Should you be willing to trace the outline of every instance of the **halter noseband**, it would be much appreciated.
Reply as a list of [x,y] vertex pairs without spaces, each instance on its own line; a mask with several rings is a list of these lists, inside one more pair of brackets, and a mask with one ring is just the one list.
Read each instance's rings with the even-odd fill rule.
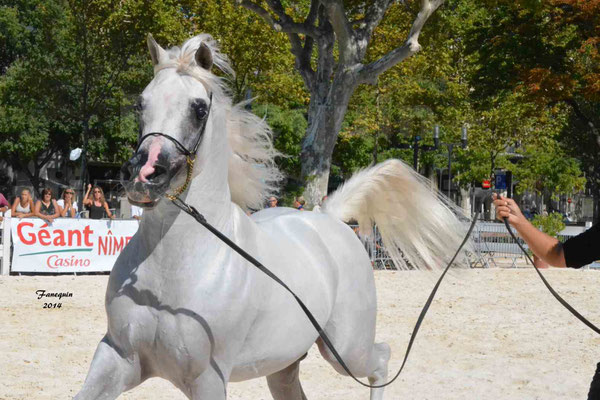
[[140,139],[136,148],[136,154],[145,139],[152,136],[161,136],[171,141],[176,147],[178,151],[186,156],[187,171],[186,176],[186,180],[184,184],[175,190],[173,194],[164,194],[169,200],[174,201],[178,199],[178,196],[182,194],[188,187],[191,181],[192,175],[196,154],[204,134],[210,111],[212,107],[212,92],[209,97],[210,101],[208,108],[207,113],[202,122],[202,125],[200,129],[200,133],[191,151],[190,151],[181,143],[173,137],[161,132],[154,132],[143,135]]

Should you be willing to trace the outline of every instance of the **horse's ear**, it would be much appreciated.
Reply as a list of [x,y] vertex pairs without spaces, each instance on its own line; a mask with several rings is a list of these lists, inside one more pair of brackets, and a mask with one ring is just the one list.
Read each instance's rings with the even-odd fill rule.
[[197,64],[201,67],[207,70],[210,70],[213,64],[213,60],[212,53],[209,47],[203,42],[198,49],[195,54],[195,59]]
[[147,39],[147,43],[150,53],[153,64],[156,65],[164,61],[168,58],[166,51],[154,40],[152,34],[148,34]]

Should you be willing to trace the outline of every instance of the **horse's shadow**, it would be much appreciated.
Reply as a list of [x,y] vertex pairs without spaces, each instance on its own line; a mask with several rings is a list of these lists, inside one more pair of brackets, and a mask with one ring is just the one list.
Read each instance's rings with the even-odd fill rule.
[[227,383],[221,370],[213,356],[215,345],[215,340],[211,329],[207,321],[200,315],[191,310],[182,307],[174,308],[169,305],[162,303],[154,293],[146,289],[140,290],[133,286],[136,280],[125,285],[116,293],[116,297],[123,296],[127,296],[136,304],[140,306],[150,307],[158,311],[162,311],[167,312],[173,315],[184,315],[196,321],[205,331],[210,343],[210,364],[221,380],[225,389]]

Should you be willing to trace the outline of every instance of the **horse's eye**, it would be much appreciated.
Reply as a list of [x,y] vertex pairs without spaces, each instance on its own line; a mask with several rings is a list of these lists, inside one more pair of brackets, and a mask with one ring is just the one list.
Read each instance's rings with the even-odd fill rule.
[[200,100],[193,102],[191,106],[196,116],[199,120],[203,120],[207,116],[208,110],[206,102],[203,100]]
[[137,99],[137,100],[133,108],[135,108],[134,109],[136,113],[140,113],[143,109],[143,100],[141,96]]

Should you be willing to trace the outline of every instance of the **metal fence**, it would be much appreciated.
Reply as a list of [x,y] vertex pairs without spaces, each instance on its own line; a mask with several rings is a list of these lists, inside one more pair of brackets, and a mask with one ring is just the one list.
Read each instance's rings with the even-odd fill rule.
[[[523,264],[530,265],[529,261],[516,242],[510,235],[503,223],[481,221],[476,224],[471,236],[473,244],[473,252],[468,254],[469,264],[472,268],[479,267],[487,268],[491,266],[516,267]],[[379,233],[375,227],[370,236],[359,235],[366,249],[374,269],[396,269],[383,244]],[[558,235],[558,239],[562,242],[580,233],[584,228],[566,229]],[[528,247],[515,230],[513,230],[518,240],[527,251]],[[589,268],[600,268],[600,262],[590,264]],[[357,225],[349,225],[358,233]],[[470,222],[465,224],[466,231]]]
[[[507,264],[512,267],[516,267],[518,262],[530,263],[516,241],[512,237],[503,223],[485,222],[481,221],[476,224],[472,234],[472,238],[474,246],[474,252],[471,265],[473,267],[488,267],[492,264],[497,267],[500,264]],[[528,245],[519,237],[518,232],[513,230],[519,243],[528,251]]]

